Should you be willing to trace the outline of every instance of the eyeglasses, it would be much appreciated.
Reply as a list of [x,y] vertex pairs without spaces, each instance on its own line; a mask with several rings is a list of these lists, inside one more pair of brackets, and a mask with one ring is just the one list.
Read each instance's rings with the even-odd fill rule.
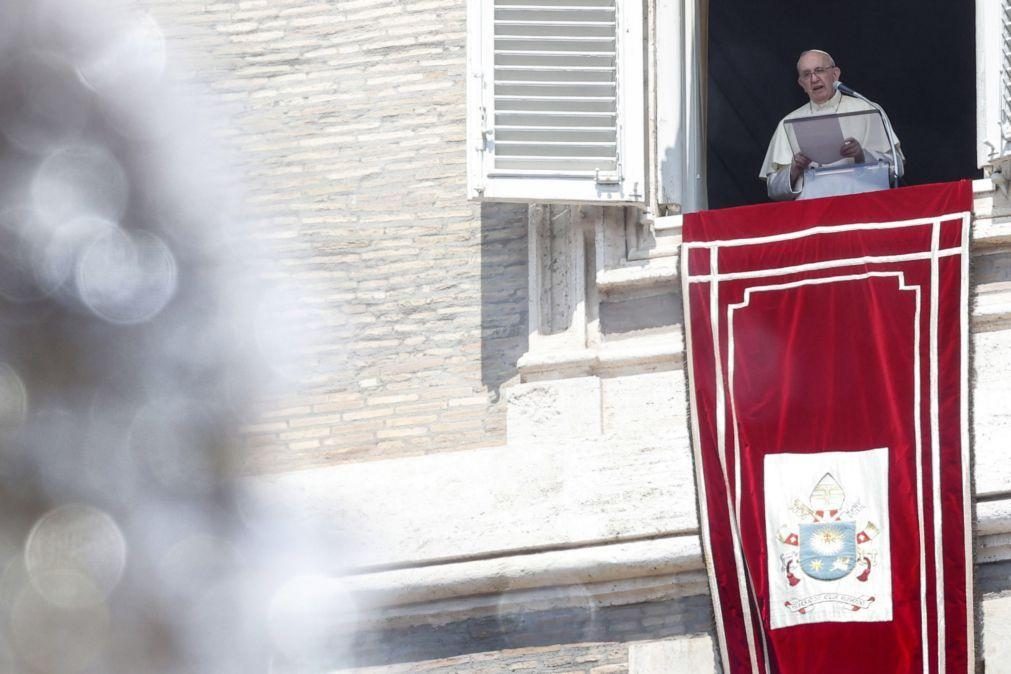
[[824,76],[827,72],[831,70],[836,68],[838,66],[831,65],[833,66],[822,67],[818,67],[812,70],[806,70],[800,72],[800,79],[809,79],[812,75],[816,75],[820,77]]

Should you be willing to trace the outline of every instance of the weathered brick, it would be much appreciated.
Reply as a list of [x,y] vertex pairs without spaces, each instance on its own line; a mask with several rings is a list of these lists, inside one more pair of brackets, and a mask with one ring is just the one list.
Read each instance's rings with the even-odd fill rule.
[[438,415],[425,415],[427,416],[394,417],[387,420],[385,424],[389,427],[412,426],[422,426],[435,422],[439,419]]
[[413,427],[409,428],[381,430],[376,432],[376,437],[380,439],[404,438],[413,437],[418,437],[426,435],[429,430],[425,427]]
[[344,421],[351,421],[365,419],[376,419],[389,416],[394,412],[391,408],[381,408],[379,409],[369,409],[344,413],[341,417]]
[[[330,461],[423,452],[504,442],[504,396],[489,396],[489,375],[497,386],[515,375],[515,356],[525,339],[526,286],[525,205],[483,207],[465,202],[465,59],[466,3],[462,0],[352,0],[336,2],[280,0],[202,3],[164,0],[142,0],[162,21],[170,47],[197,53],[203,66],[193,74],[207,108],[233,115],[218,134],[259,183],[249,191],[250,233],[278,262],[273,278],[304,284],[299,311],[285,311],[277,318],[298,327],[309,340],[303,351],[306,373],[298,383],[301,394],[262,405],[263,413],[245,428],[247,447],[256,453],[256,465],[294,467],[311,464],[315,455]],[[488,331],[514,325],[520,328],[502,337],[508,344],[489,352],[476,345]],[[425,433],[380,439],[378,431]]]

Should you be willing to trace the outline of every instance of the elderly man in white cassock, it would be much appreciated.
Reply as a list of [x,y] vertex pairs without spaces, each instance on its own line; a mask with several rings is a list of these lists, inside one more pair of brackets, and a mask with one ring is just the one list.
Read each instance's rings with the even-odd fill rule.
[[[795,147],[786,128],[787,120],[816,116],[874,111],[875,107],[860,98],[846,95],[836,89],[842,72],[829,53],[819,50],[808,50],[802,53],[797,63],[798,83],[810,99],[807,103],[789,114],[780,121],[769,145],[759,177],[766,182],[769,197],[774,200],[790,200],[812,195],[805,195],[805,178],[812,178],[809,170],[819,166]],[[839,150],[840,159],[826,166],[833,167],[878,162],[894,163],[888,133],[894,141],[897,165],[892,167],[896,176],[902,176],[904,159],[897,139],[886,116],[882,111],[881,118],[887,128],[885,133],[859,134],[845,138]]]

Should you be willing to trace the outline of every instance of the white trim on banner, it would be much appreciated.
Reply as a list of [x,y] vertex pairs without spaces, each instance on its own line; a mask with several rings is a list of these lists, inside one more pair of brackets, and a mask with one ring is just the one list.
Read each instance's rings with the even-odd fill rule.
[[937,649],[938,673],[945,672],[945,651],[946,645],[944,603],[944,570],[943,547],[940,543],[943,539],[943,511],[941,507],[940,492],[939,386],[938,381],[938,344],[939,260],[938,256],[941,221],[933,223],[931,236],[930,325],[930,407],[932,480],[933,502],[935,585],[935,599],[937,615]]
[[[757,599],[749,570],[745,562],[739,534],[739,522],[732,502],[729,475],[727,469],[725,439],[726,434],[725,407],[725,393],[723,385],[723,369],[719,343],[720,339],[718,301],[719,294],[718,281],[710,284],[710,309],[711,331],[714,349],[714,357],[716,381],[716,408],[717,448],[725,485],[728,514],[730,521],[730,530],[736,565],[738,570],[737,577],[746,637],[752,667],[755,674],[759,673],[757,654],[748,585],[752,585],[752,593]],[[710,249],[710,267],[711,275],[718,276],[718,249]],[[761,632],[764,645],[764,628]]]
[[698,242],[684,242],[681,247],[691,248],[712,248],[733,247],[773,243],[797,239],[819,234],[833,234],[842,232],[883,230],[930,225],[935,222],[951,220],[958,218],[966,218],[971,214],[967,211],[961,211],[941,215],[880,223],[856,223],[845,225],[832,225],[818,226],[783,234],[739,239]]
[[[730,672],[730,661],[727,649],[720,592],[715,573],[715,567],[712,561],[712,549],[710,537],[707,496],[702,461],[699,420],[697,406],[692,340],[692,329],[685,329],[689,394],[689,403],[691,418],[691,430],[694,444],[693,451],[695,463],[696,483],[699,490],[698,501],[702,542],[705,552],[706,567],[712,599],[722,665],[724,671]],[[682,267],[682,279],[688,279],[688,256],[683,256],[681,261]],[[691,325],[690,317],[691,313],[690,300],[686,303],[686,325]],[[689,287],[683,283],[682,292],[688,297]]]
[[[744,280],[754,278],[760,278],[770,275],[784,275],[866,264],[877,264],[931,260],[931,252],[884,256],[865,256],[858,258],[851,258],[762,270],[757,270],[742,272],[723,273],[718,275],[718,280],[722,281],[731,280]],[[958,255],[962,251],[957,246],[940,250],[937,256],[942,257]],[[708,282],[713,278],[709,275],[696,275],[689,279],[690,283]]]
[[961,428],[963,511],[965,566],[966,617],[967,631],[967,670],[970,674],[975,671],[975,653],[974,573],[972,539],[972,518],[969,423],[969,397],[970,393],[968,369],[969,359],[969,242],[970,218],[967,214],[963,217],[961,235],[960,342],[960,424]]

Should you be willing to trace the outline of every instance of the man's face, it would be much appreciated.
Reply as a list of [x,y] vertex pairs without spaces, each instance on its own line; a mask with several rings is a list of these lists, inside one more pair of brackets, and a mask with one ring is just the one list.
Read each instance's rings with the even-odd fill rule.
[[835,93],[834,84],[840,77],[840,70],[832,64],[829,58],[816,52],[812,52],[802,56],[797,65],[798,71],[798,82],[813,103],[822,104],[831,99]]

